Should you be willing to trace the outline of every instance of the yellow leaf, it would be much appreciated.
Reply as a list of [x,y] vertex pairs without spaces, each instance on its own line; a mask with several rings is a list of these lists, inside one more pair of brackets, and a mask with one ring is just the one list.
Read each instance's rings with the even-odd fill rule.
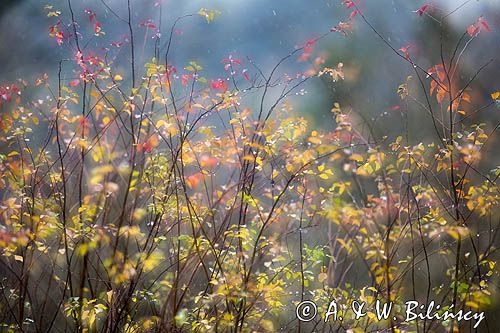
[[255,160],[255,157],[252,155],[248,154],[244,156],[243,159],[243,160],[250,161],[251,161],[251,162]]
[[466,227],[451,227],[453,228],[449,228],[446,230],[449,235],[455,239],[458,240],[468,235],[469,231],[468,230]]
[[108,303],[111,303],[113,295],[113,290],[111,290],[107,292],[106,295]]
[[117,81],[122,81],[123,79],[124,78],[120,75],[118,74],[114,76],[114,80]]
[[158,252],[153,252],[142,261],[144,269],[146,272],[150,271],[156,268],[163,259],[163,256]]
[[467,301],[465,304],[465,305],[475,309],[478,309],[479,308],[479,304],[477,302],[473,301]]
[[358,154],[354,153],[356,154],[352,154],[349,159],[357,162],[362,162],[364,160],[362,155]]
[[201,8],[198,12],[199,15],[205,17],[207,21],[207,23],[211,23],[215,18],[216,16],[220,15],[220,12],[216,10],[212,10],[204,8]]
[[500,95],[500,92],[498,91],[493,93],[492,92],[491,96],[493,100],[495,100],[499,99]]
[[318,138],[314,136],[310,136],[312,137],[309,137],[308,141],[314,144],[321,144],[321,139]]
[[139,208],[137,208],[133,213],[133,219],[136,221],[138,221],[145,217],[147,213],[145,209]]
[[86,244],[81,244],[78,248],[78,255],[82,256],[82,257],[86,255],[88,251],[88,245]]
[[16,261],[23,262],[23,257],[19,255],[14,255],[14,258]]
[[337,242],[338,242],[346,249],[349,254],[351,252],[351,248],[343,239],[339,238],[338,237]]

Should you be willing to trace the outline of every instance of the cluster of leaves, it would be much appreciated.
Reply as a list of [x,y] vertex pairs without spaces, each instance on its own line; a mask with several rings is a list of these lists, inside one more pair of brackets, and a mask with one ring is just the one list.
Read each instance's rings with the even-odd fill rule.
[[[311,60],[318,37],[290,53],[267,75],[259,69],[252,75],[242,61],[229,57],[223,59],[224,76],[210,80],[203,77],[203,66],[195,62],[171,64],[168,51],[160,61],[160,33],[155,40],[155,56],[143,66],[135,61],[134,28],[130,18],[125,21],[131,34],[124,39],[130,50],[130,70],[119,73],[105,50],[92,52],[79,48],[84,35],[69,2],[69,24],[62,23],[63,11],[47,7],[49,18],[59,20],[51,26],[49,35],[74,56],[71,61],[60,61],[57,77],[42,76],[32,85],[25,82],[0,87],[1,106],[2,153],[0,157],[2,302],[1,327],[9,331],[148,332],[156,331],[235,332],[288,331],[305,324],[295,321],[295,305],[306,298],[316,301],[323,314],[334,297],[345,309],[354,300],[366,301],[370,309],[377,298],[393,301],[399,309],[407,299],[440,300],[457,308],[487,309],[495,295],[496,272],[495,247],[499,216],[498,169],[485,172],[478,166],[495,128],[468,122],[475,111],[463,106],[474,103],[468,83],[461,87],[458,59],[440,63],[425,71],[408,55],[403,56],[424,88],[427,104],[421,103],[411,77],[397,91],[407,108],[416,105],[427,111],[429,124],[436,129],[436,142],[412,142],[405,133],[392,139],[364,131],[359,114],[335,102],[331,111],[336,127],[331,133],[314,130],[292,108],[287,97],[309,78],[326,77],[335,84],[344,79],[343,64],[324,69],[322,59]],[[457,323],[433,321],[374,321],[374,312],[358,320],[346,312],[341,322],[324,322],[319,316],[310,326],[349,329],[359,333],[369,329],[430,330],[443,326],[458,329]],[[300,61],[312,64],[306,72],[278,78],[279,65],[301,51]],[[365,19],[353,1],[342,1],[350,11],[348,21],[330,32],[346,32],[355,16]],[[103,36],[103,29],[94,11],[87,9],[92,38]],[[33,101],[23,97],[25,89],[41,89],[48,97]],[[211,23],[220,12],[204,9],[197,13]],[[162,26],[146,20],[138,26],[161,32]],[[256,107],[244,106],[251,96],[259,96]],[[497,104],[500,93],[492,92],[492,102],[480,111]],[[169,51],[175,34],[168,38]],[[271,91],[279,95],[273,101]]]

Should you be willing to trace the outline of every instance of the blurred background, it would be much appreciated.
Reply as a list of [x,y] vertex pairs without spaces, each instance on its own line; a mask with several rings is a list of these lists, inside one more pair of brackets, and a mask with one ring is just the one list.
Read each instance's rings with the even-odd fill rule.
[[[284,56],[298,46],[304,45],[309,39],[317,37],[347,18],[350,12],[337,0],[272,0],[239,1],[235,0],[193,0],[187,1],[163,0],[162,37],[164,41],[172,22],[181,15],[195,13],[202,7],[219,10],[222,14],[210,25],[200,17],[190,18],[179,23],[174,36],[175,40],[171,55],[171,62],[181,69],[190,59],[204,65],[207,77],[224,76],[224,70],[220,60],[230,55],[243,62],[250,72],[256,72],[249,63],[249,58],[266,73]],[[346,81],[335,84],[316,79],[304,86],[294,107],[316,126],[330,128],[335,126],[330,110],[333,103],[337,101],[363,115],[386,134],[401,131],[401,124],[393,114],[401,102],[396,92],[399,84],[405,82],[407,75],[414,75],[413,69],[382,42],[358,15],[354,20],[353,30],[346,36],[339,33],[331,34],[316,45],[312,60],[319,54],[326,56],[325,66],[335,67],[339,62],[345,63]],[[47,17],[46,3],[35,0],[2,0],[0,4],[0,77],[3,82],[21,78],[29,80],[45,72],[54,75],[59,59],[71,56],[67,48],[58,48],[54,39],[48,38],[48,27],[60,18],[65,24],[69,23],[67,1],[56,1],[47,3],[63,13],[59,18]],[[427,1],[361,0],[358,5],[381,35],[397,49],[411,44],[410,56],[425,69],[439,62],[440,38],[441,26],[430,17],[418,15],[417,11]],[[500,1],[494,0],[471,1],[443,0],[433,2],[426,12],[437,17],[450,12],[442,27],[445,55],[449,55],[465,29],[483,15],[493,31],[481,33],[468,47],[461,60],[461,79],[466,83],[478,68],[492,58],[496,58],[500,50]],[[80,32],[91,40],[84,48],[93,49],[119,42],[127,35],[127,25],[111,13],[109,8],[122,17],[126,17],[126,0],[72,0],[77,22],[88,22],[87,8],[95,11],[106,35],[94,38],[91,24],[80,27]],[[140,62],[150,60],[154,33],[152,29],[139,28],[140,23],[149,21],[159,26],[159,0],[132,0],[133,18],[137,38],[142,46],[137,53]],[[474,96],[474,104],[478,106],[487,103],[491,92],[499,90],[498,79],[500,72],[497,59],[479,77],[481,84],[472,87],[480,90]],[[417,125],[409,131],[419,136],[431,135],[431,126],[421,126],[420,119],[426,115],[422,109],[407,113],[411,124]],[[311,66],[307,63],[298,63],[296,57],[284,64],[282,73],[294,74]],[[485,111],[478,115],[485,123],[496,123],[498,112]],[[123,45],[114,63],[127,65],[128,49]],[[389,117],[393,120],[388,124],[384,119]]]
[[[175,32],[170,62],[179,68],[185,67],[188,61],[195,60],[204,67],[204,75],[209,78],[226,77],[221,59],[231,56],[243,62],[243,66],[249,69],[249,74],[256,75],[257,69],[250,64],[250,60],[267,74],[284,55],[347,19],[352,9],[347,10],[340,0],[254,0],[250,1],[228,0],[131,0],[133,25],[139,46],[136,55],[139,63],[150,62],[154,43],[154,29],[140,28],[141,22],[148,22],[160,26],[160,13],[158,2],[162,2],[162,43],[164,47],[171,25],[179,16],[195,13],[201,8],[217,9],[221,14],[209,25],[200,15],[180,21]],[[425,110],[415,104],[407,109],[397,94],[397,88],[410,75],[415,76],[413,68],[389,48],[357,15],[349,34],[333,33],[318,42],[309,62],[299,62],[297,56],[284,63],[279,74],[295,75],[312,67],[311,63],[319,54],[327,58],[324,66],[335,67],[341,61],[344,65],[346,80],[335,84],[325,78],[321,80],[309,80],[293,99],[294,109],[305,117],[316,127],[330,129],[336,127],[330,109],[335,101],[351,109],[372,124],[377,135],[398,135],[403,128],[402,110],[408,118],[410,140],[415,143],[435,139],[430,119]],[[474,90],[473,101],[469,111],[489,103],[491,93],[500,89],[499,83],[500,69],[497,57],[500,51],[500,0],[443,0],[431,2],[422,17],[416,12],[428,1],[358,0],[358,4],[368,20],[395,49],[410,46],[409,54],[424,70],[440,62],[440,39],[445,41],[443,48],[445,57],[449,58],[462,34],[481,16],[488,22],[492,32],[482,31],[467,47],[460,60],[460,82],[462,86],[490,59],[494,59],[471,86]],[[57,47],[55,39],[48,38],[48,28],[59,20],[66,26],[70,23],[67,1],[41,2],[37,0],[1,0],[0,5],[0,81],[6,82],[21,78],[31,81],[45,72],[54,79],[59,59],[73,57],[69,47]],[[99,50],[106,46],[112,50],[115,65],[122,66],[124,73],[128,73],[129,49],[127,44],[116,50],[110,43],[121,43],[128,35],[128,26],[116,16],[127,17],[126,0],[72,0],[76,20],[83,24],[78,29],[87,44],[83,46],[86,50]],[[485,122],[491,130],[500,118],[498,110],[491,107],[470,118],[471,122]],[[95,37],[86,9],[96,13],[105,35]],[[500,161],[489,144],[487,155],[491,156],[487,167],[497,166]],[[52,11],[61,10],[61,17],[48,17],[46,5],[53,5]],[[415,97],[424,102],[424,98],[414,78]],[[438,18],[449,13],[442,26],[427,13]],[[63,77],[68,82],[75,77]]]
[[[337,0],[255,0],[249,1],[227,0],[193,0],[187,1],[163,0],[163,39],[174,20],[181,15],[195,13],[202,7],[219,10],[222,14],[209,26],[200,16],[179,22],[171,57],[172,63],[183,68],[188,60],[194,60],[204,66],[209,78],[224,75],[221,60],[229,55],[248,64],[247,57],[266,72],[282,57],[298,46],[304,45],[309,39],[319,36],[341,21],[345,21],[350,12]],[[331,34],[316,45],[313,60],[319,53],[327,56],[326,66],[336,66],[339,61],[345,64],[346,81],[333,85],[318,80],[305,86],[297,108],[317,126],[334,126],[330,110],[332,103],[337,101],[362,113],[369,119],[383,116],[401,102],[396,92],[397,88],[414,70],[402,59],[397,57],[357,15],[354,20],[353,31],[346,36],[339,33]],[[68,49],[56,47],[55,40],[48,37],[48,26],[55,23],[58,18],[47,18],[46,4],[62,12],[62,22],[69,24],[67,1],[41,2],[37,0],[2,0],[0,4],[0,77],[3,82],[21,78],[29,79],[45,72],[54,74],[59,58],[69,57]],[[439,62],[440,36],[440,25],[427,15],[419,16],[416,11],[428,1],[360,0],[359,6],[376,29],[397,49],[411,44],[410,54],[423,69]],[[462,58],[462,80],[467,81],[479,67],[491,58],[496,58],[500,50],[500,1],[494,0],[471,1],[442,0],[433,2],[426,12],[437,17],[460,8],[446,18],[442,28],[445,54],[450,54],[465,29],[483,15],[493,31],[481,33],[468,47]],[[96,13],[106,35],[93,38],[85,48],[91,49],[112,43],[127,33],[127,26],[109,11],[108,7],[121,17],[126,17],[126,0],[90,0],[72,0],[77,22],[89,22],[84,9],[90,9]],[[153,31],[140,28],[139,23],[149,21],[159,26],[159,0],[131,0],[137,37],[143,46],[137,53],[142,60],[150,60],[149,48],[153,46]],[[480,76],[482,96],[476,96],[475,105],[482,105],[492,91],[499,90],[498,81],[500,68],[496,59]],[[295,58],[284,64],[283,71],[292,74],[309,67],[307,63],[299,63]],[[90,24],[79,28],[85,38],[94,36]],[[124,45],[116,62],[127,61],[128,53]],[[487,122],[494,121],[491,111],[480,115]],[[398,121],[391,124],[397,132]],[[417,118],[421,115],[408,114]],[[384,124],[384,133],[388,130]]]

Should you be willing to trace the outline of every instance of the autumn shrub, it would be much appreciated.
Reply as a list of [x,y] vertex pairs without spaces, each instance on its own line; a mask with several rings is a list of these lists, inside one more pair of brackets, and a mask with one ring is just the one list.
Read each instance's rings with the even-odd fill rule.
[[[403,321],[402,315],[374,322],[374,300],[393,301],[395,309],[402,309],[406,300],[435,301],[457,309],[483,311],[493,308],[497,293],[496,247],[499,217],[498,168],[484,170],[485,147],[494,144],[498,124],[475,124],[475,113],[494,112],[500,101],[500,93],[491,91],[487,105],[478,105],[473,90],[486,64],[472,77],[463,79],[459,54],[490,28],[483,17],[464,31],[453,50],[441,51],[439,63],[423,69],[407,47],[394,46],[371,25],[368,15],[350,1],[344,1],[346,19],[321,36],[303,43],[266,71],[248,59],[222,58],[220,77],[205,77],[204,65],[190,60],[172,62],[169,56],[176,43],[176,24],[181,20],[204,20],[211,24],[220,13],[207,9],[179,18],[170,27],[151,20],[136,23],[131,17],[134,2],[126,1],[128,17],[107,8],[122,20],[124,37],[116,42],[91,49],[83,46],[90,38],[98,40],[106,34],[106,25],[97,9],[76,13],[71,2],[46,7],[50,41],[72,56],[32,82],[22,80],[0,86],[2,146],[0,158],[1,322],[5,332],[187,332],[364,331],[430,332],[468,330],[470,323],[435,320]],[[402,100],[391,116],[404,124],[411,109],[422,112],[422,125],[433,130],[433,137],[410,136],[407,128],[397,136],[378,135],[361,113],[336,101],[328,111],[335,126],[333,131],[315,129],[289,99],[308,80],[322,80],[325,84],[343,85],[344,64],[326,67],[315,51],[319,43],[334,35],[345,39],[361,23],[372,28],[374,35],[394,53],[394,61],[405,61],[413,74],[401,77],[402,84],[393,90]],[[294,314],[297,303],[312,299],[324,314],[333,298],[342,306],[343,320],[299,322]],[[145,29],[153,33],[152,50],[148,63],[138,62],[139,32]],[[367,316],[357,319],[346,309],[353,300],[367,302]],[[299,61],[310,66],[297,74],[283,74],[282,64]],[[443,15],[424,6],[415,14],[441,20]],[[127,64],[114,65],[113,53],[127,53]]]

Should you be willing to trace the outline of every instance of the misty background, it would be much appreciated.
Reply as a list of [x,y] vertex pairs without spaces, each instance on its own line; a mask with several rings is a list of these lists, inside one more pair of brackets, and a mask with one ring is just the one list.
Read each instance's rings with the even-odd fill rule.
[[[163,0],[162,37],[165,41],[171,25],[177,17],[197,12],[201,7],[219,10],[222,14],[209,24],[201,17],[188,18],[178,23],[170,58],[172,63],[181,69],[189,60],[194,60],[205,67],[207,78],[224,75],[223,65],[219,61],[229,55],[244,62],[252,73],[249,58],[266,73],[285,55],[308,40],[324,33],[341,21],[345,21],[350,13],[338,0],[315,0],[311,1],[291,0],[255,0],[251,1],[229,0],[201,1]],[[295,108],[317,126],[328,128],[334,126],[330,109],[335,100],[373,119],[381,118],[384,133],[388,124],[383,124],[384,113],[401,103],[396,91],[399,84],[405,82],[407,76],[414,74],[410,65],[393,53],[357,15],[354,19],[353,31],[346,36],[339,33],[331,34],[316,45],[313,58],[322,52],[328,56],[325,66],[335,67],[339,62],[345,63],[346,81],[330,85],[317,80],[302,87],[305,95],[299,99]],[[54,39],[48,38],[48,28],[58,18],[47,18],[46,4],[62,12],[61,19],[69,24],[67,1],[42,2],[38,0],[3,0],[0,5],[0,80],[4,82],[22,78],[30,80],[45,72],[52,74],[56,72],[59,59],[71,57],[66,48],[57,47]],[[416,12],[426,1],[363,0],[358,5],[381,35],[396,48],[411,45],[410,53],[413,59],[425,69],[439,62],[440,25],[425,15],[419,16]],[[451,44],[444,46],[445,55],[449,55],[465,29],[483,15],[493,31],[481,33],[471,44],[462,57],[462,79],[465,83],[478,68],[492,58],[496,59],[500,50],[500,1],[493,0],[475,1],[442,0],[433,3],[429,12],[437,17],[444,13],[453,13],[447,17],[442,28],[444,40]],[[95,11],[106,35],[93,38],[86,48],[94,49],[113,42],[128,32],[126,24],[114,16],[100,0],[72,0],[77,22],[88,22],[87,8]],[[131,0],[136,37],[139,41],[138,64],[150,60],[154,33],[138,26],[148,20],[159,25],[158,0]],[[480,105],[487,101],[491,92],[498,90],[499,65],[497,59],[479,77],[481,85],[482,96],[475,95],[475,105]],[[300,63],[294,58],[284,64],[282,73],[294,74],[300,69],[307,69],[307,63]],[[104,0],[120,17],[126,17],[126,0]],[[486,122],[495,121],[491,111],[479,115]],[[121,59],[124,66],[129,54],[126,45],[121,50]],[[80,32],[92,36],[92,28],[83,26]],[[417,121],[424,112],[408,115]],[[397,121],[393,123],[395,133],[399,130]],[[419,134],[423,128],[417,128]]]

